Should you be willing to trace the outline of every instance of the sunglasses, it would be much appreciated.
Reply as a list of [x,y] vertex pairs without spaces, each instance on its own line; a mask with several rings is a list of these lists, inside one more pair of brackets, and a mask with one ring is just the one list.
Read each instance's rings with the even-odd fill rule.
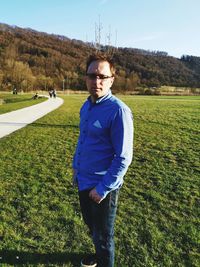
[[114,76],[109,76],[101,74],[89,73],[86,74],[86,75],[90,80],[94,80],[98,79],[101,80],[105,80],[113,77]]

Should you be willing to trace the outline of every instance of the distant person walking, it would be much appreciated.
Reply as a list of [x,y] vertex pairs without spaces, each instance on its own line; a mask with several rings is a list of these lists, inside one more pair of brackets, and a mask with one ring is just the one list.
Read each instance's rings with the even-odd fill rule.
[[53,94],[52,90],[49,90],[49,95],[51,99]]
[[56,89],[53,89],[52,92],[53,97],[56,98]]
[[13,88],[13,94],[17,94],[18,93],[16,88]]
[[80,133],[73,161],[74,177],[74,184],[78,185],[80,205],[83,218],[89,229],[95,247],[96,255],[89,255],[82,260],[81,266],[113,267],[115,250],[114,245],[114,226],[118,200],[119,190],[123,183],[123,178],[132,160],[133,148],[133,123],[131,111],[124,103],[112,94],[110,89],[114,81],[115,70],[112,62],[107,56],[95,55],[88,58],[86,70],[86,84],[90,95],[80,110]]
[[39,97],[38,93],[36,92],[34,96],[33,95],[33,99],[38,99]]
[[50,98],[54,97],[55,99],[57,95],[56,93],[56,89],[51,89],[50,91],[49,89],[49,94]]

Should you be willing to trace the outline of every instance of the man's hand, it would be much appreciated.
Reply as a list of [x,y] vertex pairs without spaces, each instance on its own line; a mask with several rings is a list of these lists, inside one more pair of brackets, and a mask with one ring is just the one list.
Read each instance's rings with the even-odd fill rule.
[[89,197],[95,202],[99,204],[103,199],[97,192],[95,188],[93,189],[89,192]]

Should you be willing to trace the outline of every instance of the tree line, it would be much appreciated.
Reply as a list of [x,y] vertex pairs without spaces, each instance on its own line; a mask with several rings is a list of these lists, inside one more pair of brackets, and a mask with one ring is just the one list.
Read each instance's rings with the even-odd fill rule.
[[[54,88],[58,90],[67,89],[82,90],[86,90],[84,81],[85,69],[85,62],[88,55],[95,52],[95,48],[92,44],[83,42],[78,40],[72,40],[67,37],[39,32],[29,29],[23,29],[18,27],[14,27],[4,24],[0,24],[0,90],[11,90],[16,87],[18,91],[48,90]],[[102,47],[103,52],[110,53],[116,65],[116,81],[113,88],[114,92],[133,92],[146,87],[151,88],[156,88],[163,85],[186,87],[200,87],[200,58],[186,55],[184,55],[179,59],[169,56],[166,52],[158,51],[149,51],[131,48]]]

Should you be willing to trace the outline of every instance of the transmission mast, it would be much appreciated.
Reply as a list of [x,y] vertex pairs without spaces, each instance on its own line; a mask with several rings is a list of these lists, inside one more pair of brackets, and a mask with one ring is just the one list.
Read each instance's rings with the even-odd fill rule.
[[103,27],[102,26],[100,19],[100,14],[99,16],[99,21],[98,25],[96,22],[95,25],[95,46],[97,50],[100,50],[101,48],[101,35]]
[[111,30],[111,26],[109,24],[109,32],[107,38],[108,42],[108,46],[111,46],[111,35],[112,37]]

